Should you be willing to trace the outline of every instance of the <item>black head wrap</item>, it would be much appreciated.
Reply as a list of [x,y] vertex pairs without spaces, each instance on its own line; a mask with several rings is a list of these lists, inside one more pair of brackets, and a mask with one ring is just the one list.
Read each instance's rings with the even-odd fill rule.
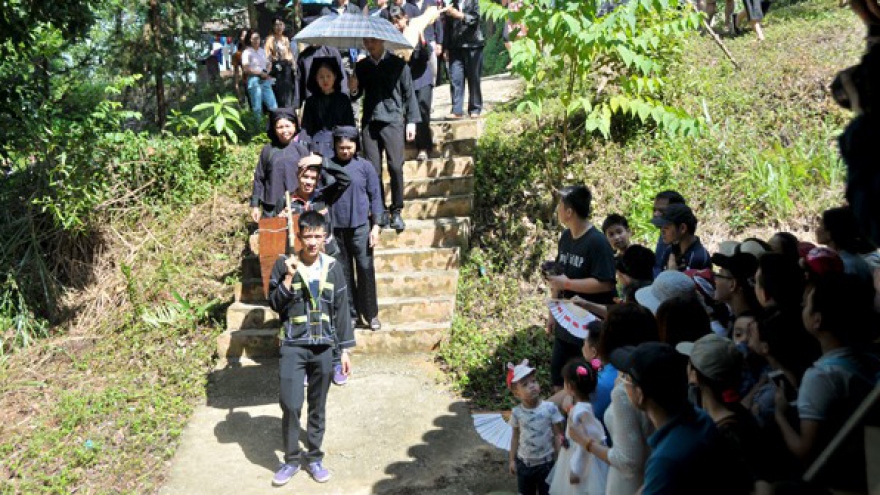
[[357,128],[353,126],[336,126],[333,130],[333,135],[334,139],[339,138],[345,138],[351,140],[357,140],[359,134]]
[[276,124],[278,120],[285,119],[293,123],[298,133],[299,128],[296,111],[292,108],[280,107],[270,112],[269,125],[268,124],[267,134],[270,140],[275,146],[280,144],[274,130]]
[[360,149],[359,133],[356,127],[352,126],[337,126],[332,130],[334,149],[335,152],[335,147],[338,142],[344,139],[354,142],[356,146],[356,154]]

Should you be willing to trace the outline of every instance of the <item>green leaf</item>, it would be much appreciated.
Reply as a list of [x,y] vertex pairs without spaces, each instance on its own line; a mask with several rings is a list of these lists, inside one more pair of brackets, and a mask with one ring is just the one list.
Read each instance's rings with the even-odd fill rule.
[[200,112],[207,109],[212,108],[214,104],[209,102],[205,102],[207,103],[202,103],[192,108],[191,112]]
[[225,127],[226,120],[223,114],[219,114],[221,115],[218,115],[214,122],[214,126],[216,131],[219,135],[222,131]]

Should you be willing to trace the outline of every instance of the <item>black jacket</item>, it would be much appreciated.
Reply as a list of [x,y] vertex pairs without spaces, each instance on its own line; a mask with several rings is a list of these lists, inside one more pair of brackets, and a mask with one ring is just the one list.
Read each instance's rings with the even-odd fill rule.
[[352,97],[357,98],[364,94],[362,127],[366,127],[372,121],[388,123],[421,123],[421,118],[414,92],[413,83],[409,67],[401,58],[386,51],[378,64],[369,56],[356,63],[355,70],[359,85],[359,91]]
[[262,150],[254,174],[253,187],[250,205],[252,207],[261,205],[274,207],[276,212],[280,210],[279,205],[284,205],[285,191],[294,191],[298,186],[297,172],[299,160],[310,153],[305,146],[297,142],[291,142],[283,147],[274,146],[270,144],[265,145]]
[[301,264],[292,280],[290,289],[285,288],[282,283],[287,272],[286,256],[280,256],[273,267],[269,287],[269,306],[280,315],[282,326],[280,338],[283,345],[307,347],[314,346],[336,346],[341,349],[354,347],[355,343],[350,314],[346,278],[341,265],[334,258],[322,253],[319,257],[323,267],[319,294],[311,294],[304,266]]
[[465,14],[462,20],[455,19],[445,14],[444,39],[444,49],[472,48],[478,48],[485,45],[485,40],[480,25],[480,13],[479,0],[453,0],[452,5]]

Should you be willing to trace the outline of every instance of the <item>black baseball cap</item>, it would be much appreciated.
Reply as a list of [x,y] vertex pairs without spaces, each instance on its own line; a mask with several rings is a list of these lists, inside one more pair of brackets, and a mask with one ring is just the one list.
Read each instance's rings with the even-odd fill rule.
[[670,398],[678,396],[686,397],[687,389],[687,358],[678,352],[669,344],[658,342],[648,342],[635,346],[625,346],[612,351],[609,362],[618,370],[627,373],[635,384],[639,386],[648,398]]
[[691,208],[685,204],[677,203],[669,205],[661,216],[655,216],[651,219],[651,223],[657,227],[660,228],[669,223],[677,225],[683,224],[696,225],[697,220]]
[[754,277],[758,268],[758,261],[756,257],[748,253],[738,251],[729,256],[720,253],[716,253],[711,256],[711,260],[712,264],[730,271],[731,275],[737,280],[742,281],[746,281]]

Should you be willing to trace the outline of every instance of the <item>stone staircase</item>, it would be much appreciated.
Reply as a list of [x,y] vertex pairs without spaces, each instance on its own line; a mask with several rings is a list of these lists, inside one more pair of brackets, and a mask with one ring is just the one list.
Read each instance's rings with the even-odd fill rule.
[[[401,234],[387,228],[382,231],[379,247],[374,251],[380,319],[383,325],[380,331],[356,330],[357,352],[403,352],[426,351],[433,349],[451,325],[455,304],[458,275],[459,250],[469,242],[470,223],[473,195],[473,152],[483,121],[465,119],[457,121],[443,121],[432,123],[435,146],[427,163],[415,162],[416,150],[408,145],[405,155],[404,176],[406,180],[403,216],[408,226]],[[251,254],[242,259],[242,278],[235,288],[234,301],[227,310],[227,328],[217,339],[218,366],[239,365],[278,356],[278,332],[280,321],[263,296],[258,256]],[[382,177],[389,195],[387,171]]]

